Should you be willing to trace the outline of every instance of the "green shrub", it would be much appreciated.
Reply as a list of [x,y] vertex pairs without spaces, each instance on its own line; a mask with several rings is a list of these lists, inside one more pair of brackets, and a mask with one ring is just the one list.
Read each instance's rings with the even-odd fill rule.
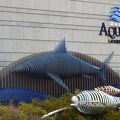
[[109,120],[107,119],[112,120],[120,120],[120,110],[113,110],[112,109],[108,110],[103,116],[103,119],[105,120]]
[[[50,99],[50,98],[43,101],[42,101],[38,99],[33,99],[32,103],[27,103],[21,102],[17,105],[19,106],[15,106],[11,103],[6,106],[0,104],[0,120],[40,120],[43,115],[47,113],[60,108],[65,108],[63,107],[69,106],[70,102],[71,102],[70,100],[72,96],[72,94],[71,93],[67,93],[62,96],[63,97],[58,98],[54,98]],[[120,120],[120,111],[118,110],[112,110],[110,109],[106,111],[102,114],[98,115],[84,115],[77,111],[75,108],[69,107],[70,108],[62,112],[56,114],[45,119],[46,120]]]
[[0,105],[0,120],[28,120],[28,118],[23,111],[21,111],[13,106],[6,106]]

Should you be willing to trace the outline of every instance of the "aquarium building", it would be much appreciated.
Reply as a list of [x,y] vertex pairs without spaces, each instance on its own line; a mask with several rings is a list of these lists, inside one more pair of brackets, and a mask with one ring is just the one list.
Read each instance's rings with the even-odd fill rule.
[[[120,48],[119,39],[120,39],[119,35],[113,38],[106,34],[104,28],[101,30],[103,30],[100,35],[101,28],[104,22],[107,33],[110,26],[109,18],[110,12],[112,7],[120,5],[120,0],[99,0],[101,1],[95,0],[0,0],[0,69],[4,68],[11,63],[21,58],[31,54],[45,51],[49,51],[56,46],[61,39],[66,38],[66,43],[68,51],[73,51],[86,54],[98,59],[102,61],[110,53],[114,50],[114,56],[110,64],[111,68],[112,68],[116,71],[120,71]],[[118,43],[111,42],[111,38],[113,40],[118,40]],[[110,31],[113,31],[112,27]],[[116,29],[118,27],[116,24]]]

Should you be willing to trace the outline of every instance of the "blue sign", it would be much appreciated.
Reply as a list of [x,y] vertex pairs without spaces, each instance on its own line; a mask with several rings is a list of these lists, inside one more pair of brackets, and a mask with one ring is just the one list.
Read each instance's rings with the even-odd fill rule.
[[109,13],[112,15],[109,16],[109,20],[114,20],[112,21],[120,22],[120,6],[115,6],[111,8],[111,12]]

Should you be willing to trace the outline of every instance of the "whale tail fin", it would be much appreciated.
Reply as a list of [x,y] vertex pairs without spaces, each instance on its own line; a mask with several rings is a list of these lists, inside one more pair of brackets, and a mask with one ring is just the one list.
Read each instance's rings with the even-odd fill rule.
[[105,73],[105,70],[108,65],[109,64],[111,59],[112,59],[114,52],[113,52],[109,54],[107,58],[103,61],[103,63],[100,67],[99,69],[100,73],[99,71],[99,76],[102,80],[102,84],[105,85],[107,84]]

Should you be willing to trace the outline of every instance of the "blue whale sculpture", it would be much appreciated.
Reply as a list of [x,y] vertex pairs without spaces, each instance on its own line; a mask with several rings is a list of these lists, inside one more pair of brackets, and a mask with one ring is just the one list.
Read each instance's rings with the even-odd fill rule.
[[60,85],[68,91],[70,91],[70,90],[67,85],[64,84],[61,78],[63,77],[75,75],[85,75],[86,77],[90,77],[88,76],[92,74],[94,75],[97,75],[98,77],[104,84],[105,86],[106,80],[104,73],[104,70],[108,64],[113,55],[113,52],[111,53],[100,67],[101,68],[92,65],[80,59],[69,54],[67,51],[65,43],[65,39],[59,43],[59,44],[54,50],[54,51],[42,55],[36,56],[33,58],[27,60],[17,65],[16,66],[12,71],[12,72],[23,73],[30,75],[32,74],[41,76],[47,76],[49,77]]
[[25,89],[21,88],[23,89],[19,88],[4,88],[0,89],[0,102],[3,103],[7,103],[11,100],[16,103],[17,102],[22,102],[20,101],[28,102],[32,102],[33,97],[34,98],[37,98],[42,100],[46,98],[46,97],[43,93],[37,92],[35,92],[29,89]]

